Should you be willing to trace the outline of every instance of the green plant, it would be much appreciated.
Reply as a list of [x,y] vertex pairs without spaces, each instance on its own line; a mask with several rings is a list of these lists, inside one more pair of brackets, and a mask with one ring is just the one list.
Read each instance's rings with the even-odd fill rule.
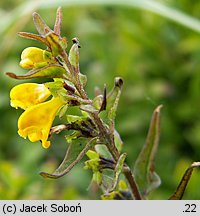
[[[159,142],[160,132],[160,115],[161,105],[154,110],[145,144],[136,161],[132,170],[125,161],[127,154],[123,152],[123,143],[118,132],[115,128],[115,121],[118,104],[123,84],[123,80],[119,77],[115,78],[113,89],[107,94],[106,85],[103,90],[96,90],[96,97],[93,99],[88,98],[85,88],[87,77],[80,72],[79,63],[79,52],[80,44],[77,38],[72,39],[73,43],[68,55],[66,51],[68,43],[67,39],[61,37],[60,30],[62,19],[61,9],[59,8],[57,12],[56,21],[52,31],[37,13],[33,14],[34,23],[39,34],[20,32],[19,36],[30,39],[37,40],[47,46],[46,51],[35,47],[28,47],[22,52],[20,65],[24,68],[31,69],[28,73],[19,76],[13,73],[6,73],[9,77],[23,80],[35,78],[42,78],[53,79],[53,81],[48,81],[43,84],[30,83],[26,83],[15,86],[10,93],[11,101],[11,105],[17,108],[19,107],[25,110],[20,117],[18,121],[19,135],[25,138],[28,137],[31,142],[41,141],[44,148],[48,148],[51,143],[49,140],[54,134],[65,133],[64,136],[68,145],[66,155],[59,167],[51,174],[44,172],[39,173],[44,177],[56,179],[65,175],[78,163],[87,155],[90,159],[85,162],[85,169],[91,169],[93,173],[92,182],[100,187],[103,193],[101,199],[147,199],[150,192],[158,187],[161,182],[159,177],[154,169],[154,162]],[[200,162],[194,162],[186,171],[176,191],[169,199],[181,199],[194,168],[200,166]],[[57,115],[58,115],[62,123],[52,127],[52,124]],[[74,115],[68,114],[69,110]]]

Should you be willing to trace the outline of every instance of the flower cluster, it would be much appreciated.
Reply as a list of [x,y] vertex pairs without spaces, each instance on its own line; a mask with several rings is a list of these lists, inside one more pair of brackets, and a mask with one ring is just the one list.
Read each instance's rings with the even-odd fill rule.
[[[133,170],[125,163],[127,154],[122,152],[124,144],[115,128],[115,123],[116,113],[123,83],[123,80],[119,77],[115,78],[114,88],[107,94],[106,85],[103,92],[97,91],[96,97],[93,100],[89,99],[84,89],[87,81],[86,76],[80,73],[79,62],[79,51],[80,45],[77,38],[72,39],[73,43],[68,54],[66,50],[68,43],[66,38],[62,38],[60,34],[60,30],[62,19],[61,8],[58,8],[54,29],[50,29],[42,19],[39,14],[33,12],[33,18],[35,26],[39,34],[34,34],[20,31],[19,36],[38,41],[47,46],[45,50],[35,47],[29,47],[23,50],[21,56],[20,67],[30,70],[21,76],[10,72],[6,73],[10,78],[25,80],[35,78],[47,78],[52,81],[41,84],[37,83],[28,83],[20,84],[12,88],[10,92],[11,106],[16,108],[20,108],[24,110],[18,120],[18,132],[20,136],[24,138],[28,137],[31,142],[41,141],[43,147],[47,149],[50,145],[50,136],[66,129],[65,139],[68,144],[66,153],[62,162],[56,170],[51,174],[44,172],[39,173],[41,176],[55,179],[63,176],[69,172],[78,163],[82,160],[85,155],[90,159],[85,162],[84,168],[92,170],[93,173],[92,182],[98,185],[103,191],[102,199],[146,199],[149,193],[158,187],[161,183],[160,178],[154,169],[154,163],[159,141],[160,133],[160,113],[161,105],[157,107],[154,111],[146,141],[144,146],[135,162]],[[194,168],[199,167],[200,162],[194,162],[186,171],[176,191],[169,199],[181,199]],[[52,126],[53,122],[57,115],[64,118],[64,124]],[[76,115],[69,115],[68,109],[72,106],[75,107]],[[121,175],[123,173],[127,183]]]
[[[60,36],[61,14],[61,10],[59,7],[57,14],[54,30],[51,30],[37,13],[33,14],[34,23],[39,34],[38,35],[24,32],[20,32],[19,36],[30,39],[36,40],[46,45],[48,49],[44,50],[36,47],[28,47],[24,49],[21,55],[21,60],[19,64],[22,68],[30,70],[28,73],[19,76],[12,73],[8,73],[6,74],[12,78],[24,80],[34,78],[51,78],[54,80],[43,84],[29,83],[20,84],[12,88],[10,93],[11,105],[12,107],[25,109],[18,121],[18,132],[20,136],[24,138],[28,137],[31,142],[41,141],[44,148],[48,148],[50,145],[49,137],[52,124],[55,118],[59,113],[59,111],[66,112],[68,106],[79,104],[81,99],[79,95],[84,94],[80,77],[85,77],[80,74],[76,67],[78,55],[78,46],[79,48],[78,40],[76,39],[70,51],[69,58],[65,51],[67,44],[67,39]],[[63,106],[65,109],[61,110]],[[75,66],[73,64],[75,60]]]
[[18,126],[19,130],[18,131],[19,135],[25,138],[28,137],[31,142],[42,141],[42,146],[47,149],[50,145],[50,141],[47,141],[52,123],[54,119],[60,108],[64,105],[64,101],[58,97],[54,97],[46,102],[46,99],[52,94],[44,84],[26,83],[15,86],[10,93],[11,102],[11,106],[17,108],[19,107],[25,110],[20,117],[18,121]]
[[[123,82],[121,78],[116,78],[114,86],[110,93],[107,95],[105,86],[103,93],[97,94],[93,101],[89,99],[84,89],[87,81],[86,76],[80,73],[79,62],[79,51],[80,45],[77,38],[72,39],[73,43],[68,54],[66,50],[68,43],[66,38],[62,38],[60,34],[60,30],[62,18],[60,7],[57,11],[56,22],[52,31],[37,13],[33,14],[34,23],[39,34],[34,34],[20,31],[19,36],[41,42],[48,47],[44,50],[36,47],[29,47],[23,50],[21,56],[20,67],[30,70],[22,75],[17,75],[13,73],[7,73],[8,76],[15,79],[25,80],[35,78],[47,78],[52,80],[43,84],[35,83],[26,83],[20,84],[12,88],[10,92],[11,106],[16,108],[20,108],[24,110],[18,120],[18,132],[20,136],[24,138],[28,137],[31,142],[41,141],[43,147],[47,148],[51,145],[50,138],[51,134],[57,134],[64,130],[68,131],[65,137],[68,144],[66,155],[58,168],[51,174],[44,172],[39,173],[44,177],[53,178],[58,178],[66,174],[86,155],[90,158],[85,163],[85,169],[91,169],[93,172],[93,182],[105,189],[107,195],[101,198],[114,198],[119,197],[126,198],[127,196],[121,194],[126,191],[119,188],[117,192],[114,192],[118,184],[120,175],[124,168],[125,154],[121,154],[123,143],[119,135],[115,129],[115,116]],[[115,173],[110,184],[105,184],[105,169],[110,169]],[[65,123],[54,126],[52,125],[57,115],[61,118],[64,117]],[[67,110],[73,106],[77,110],[76,115],[68,115]],[[132,179],[130,172],[128,180]]]

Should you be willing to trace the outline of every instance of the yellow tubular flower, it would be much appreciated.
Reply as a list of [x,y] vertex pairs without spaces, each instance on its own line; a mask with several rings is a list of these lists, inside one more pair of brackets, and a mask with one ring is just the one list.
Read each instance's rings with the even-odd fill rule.
[[64,102],[58,97],[57,97],[45,102],[41,103],[30,107],[23,112],[18,121],[18,126],[19,130],[18,131],[19,135],[23,137],[24,138],[28,137],[31,142],[42,141],[42,146],[47,149],[50,145],[50,141],[48,141],[49,132],[52,125],[54,119],[58,111],[64,104]]
[[50,60],[51,56],[50,52],[48,52],[39,48],[35,47],[29,47],[25,49],[24,49],[21,55],[21,59],[20,63],[19,63],[22,68],[28,69],[42,67],[48,64],[48,60]]
[[19,107],[23,109],[27,109],[29,107],[40,103],[45,101],[51,94],[51,93],[48,89],[44,84],[28,83],[23,83],[25,84],[20,84],[12,88],[11,92],[10,93],[11,102],[11,106],[17,108]]

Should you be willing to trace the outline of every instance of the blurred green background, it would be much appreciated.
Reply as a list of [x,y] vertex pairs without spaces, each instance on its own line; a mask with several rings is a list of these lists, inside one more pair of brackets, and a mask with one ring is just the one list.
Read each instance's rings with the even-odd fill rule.
[[[38,173],[42,171],[53,171],[63,158],[65,149],[64,139],[60,136],[53,137],[54,141],[52,147],[46,150],[42,148],[40,143],[32,143],[19,137],[17,133],[17,120],[22,111],[11,108],[9,102],[9,92],[12,87],[20,82],[6,77],[4,73],[8,71],[21,74],[26,71],[19,67],[20,53],[27,46],[44,47],[37,42],[17,37],[15,32],[22,31],[36,32],[31,17],[32,12],[37,11],[49,25],[53,27],[57,7],[62,5],[63,13],[62,35],[67,36],[70,45],[72,37],[78,37],[82,47],[80,51],[81,58],[80,63],[81,71],[88,76],[87,88],[89,95],[93,98],[95,85],[103,89],[104,82],[110,91],[115,76],[121,76],[124,80],[124,87],[120,101],[116,125],[125,144],[125,150],[128,154],[127,162],[131,167],[144,143],[152,112],[157,105],[163,104],[161,124],[161,138],[155,165],[156,171],[160,175],[162,182],[161,186],[151,194],[150,199],[167,199],[175,190],[186,168],[194,161],[200,161],[200,25],[200,1],[177,0],[159,1],[135,1],[127,0],[121,1],[120,5],[113,5],[117,0],[104,5],[104,1],[80,0],[78,6],[78,1],[46,1],[0,0],[0,7],[0,139],[0,199],[99,199],[99,194],[90,186],[91,172],[83,169],[84,161],[73,169],[68,175],[58,180],[43,179]],[[195,170],[183,199],[200,199],[200,170]],[[133,2],[133,7],[126,5],[126,2]],[[157,8],[152,6],[154,2],[158,3]],[[158,15],[159,11],[164,16]]]

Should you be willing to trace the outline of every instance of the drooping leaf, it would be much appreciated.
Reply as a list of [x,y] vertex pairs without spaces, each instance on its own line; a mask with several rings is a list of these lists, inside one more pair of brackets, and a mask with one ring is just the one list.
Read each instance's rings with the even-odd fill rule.
[[92,146],[95,143],[96,139],[96,138],[89,139],[83,138],[76,138],[78,139],[73,139],[71,143],[70,143],[63,161],[62,162],[58,168],[51,174],[45,172],[41,172],[40,175],[47,178],[51,178],[56,179],[61,177],[65,175],[78,163],[79,163],[86,153]]
[[134,173],[136,181],[139,187],[141,194],[145,197],[150,192],[159,186],[161,182],[159,177],[154,170],[154,165],[155,157],[156,155],[159,142],[160,134],[160,110],[162,106],[160,104],[154,111],[151,121],[150,126],[147,137],[146,142],[141,151],[135,163],[134,169]]
[[186,188],[191,176],[194,169],[195,168],[200,167],[200,162],[193,162],[185,172],[175,192],[169,199],[172,200],[181,200],[183,196],[186,189]]
[[42,77],[43,78],[66,78],[66,72],[64,68],[60,66],[56,65],[50,65],[40,68],[30,70],[29,72],[23,75],[19,75],[19,76],[13,73],[9,72],[5,73],[10,77],[15,79],[26,80],[24,79],[38,78]]

